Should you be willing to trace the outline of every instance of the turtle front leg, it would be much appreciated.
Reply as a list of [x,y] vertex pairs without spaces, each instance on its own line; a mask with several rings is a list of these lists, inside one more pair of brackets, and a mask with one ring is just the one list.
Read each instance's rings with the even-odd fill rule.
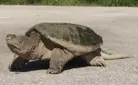
[[99,49],[95,51],[88,54],[84,56],[81,57],[90,65],[93,66],[107,66],[107,64],[103,58],[102,58],[101,54],[101,50]]
[[26,63],[29,61],[22,58],[15,54],[14,57],[13,61],[12,62],[9,66],[8,69],[11,71],[16,70],[20,70],[25,64]]
[[50,60],[50,64],[49,68],[47,72],[50,74],[56,74],[61,73],[62,70],[65,64],[75,56],[70,52],[65,49],[55,48],[54,48],[51,55]]

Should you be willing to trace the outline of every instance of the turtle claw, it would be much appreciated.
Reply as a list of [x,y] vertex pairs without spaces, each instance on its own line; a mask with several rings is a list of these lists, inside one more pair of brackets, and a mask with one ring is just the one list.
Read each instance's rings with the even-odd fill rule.
[[49,68],[47,71],[48,74],[58,74],[62,72],[58,70],[54,70]]
[[107,64],[102,57],[96,56],[98,57],[96,57],[90,61],[90,65],[93,66],[97,66],[104,67],[102,66],[106,67],[107,65]]
[[12,64],[8,66],[8,70],[11,71],[17,71],[21,69],[23,67],[18,67]]
[[10,71],[12,71],[12,68],[10,64],[8,67],[9,72]]

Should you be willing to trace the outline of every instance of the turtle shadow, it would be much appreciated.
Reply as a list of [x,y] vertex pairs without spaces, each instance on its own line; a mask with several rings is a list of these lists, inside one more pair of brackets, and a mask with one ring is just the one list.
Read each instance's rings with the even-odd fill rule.
[[22,72],[26,72],[30,71],[41,70],[48,69],[49,67],[49,60],[48,59],[46,60],[41,60],[31,61],[25,65],[21,71]]
[[[43,70],[47,70],[49,67],[49,60],[47,59],[48,60],[43,60],[31,61],[24,66],[23,69],[20,69],[19,72],[26,72],[30,71]],[[80,58],[75,58],[73,59],[66,64],[63,69],[64,70],[69,70],[75,68],[80,68],[89,66],[85,61]],[[13,70],[16,71],[18,70]]]
[[75,68],[80,68],[89,66],[88,62],[87,64],[86,62],[87,61],[85,61],[79,57],[77,57],[75,58],[70,61],[64,66],[63,70],[69,70]]

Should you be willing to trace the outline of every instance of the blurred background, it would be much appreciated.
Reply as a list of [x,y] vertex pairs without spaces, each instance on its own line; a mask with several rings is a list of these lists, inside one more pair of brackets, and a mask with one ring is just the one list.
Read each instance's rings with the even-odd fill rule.
[[79,5],[84,6],[138,6],[138,0],[0,0],[0,4],[5,5],[52,5],[56,6],[58,5],[67,6],[71,6],[69,5],[74,6],[79,6],[77,5],[81,6]]

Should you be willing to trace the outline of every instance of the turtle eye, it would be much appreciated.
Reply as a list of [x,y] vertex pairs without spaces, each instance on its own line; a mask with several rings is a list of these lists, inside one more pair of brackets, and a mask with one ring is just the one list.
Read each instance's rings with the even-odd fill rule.
[[15,36],[17,35],[11,34],[7,34],[6,39],[7,40],[11,40],[17,37]]
[[8,37],[7,35],[6,40],[11,40],[12,39],[9,35]]

